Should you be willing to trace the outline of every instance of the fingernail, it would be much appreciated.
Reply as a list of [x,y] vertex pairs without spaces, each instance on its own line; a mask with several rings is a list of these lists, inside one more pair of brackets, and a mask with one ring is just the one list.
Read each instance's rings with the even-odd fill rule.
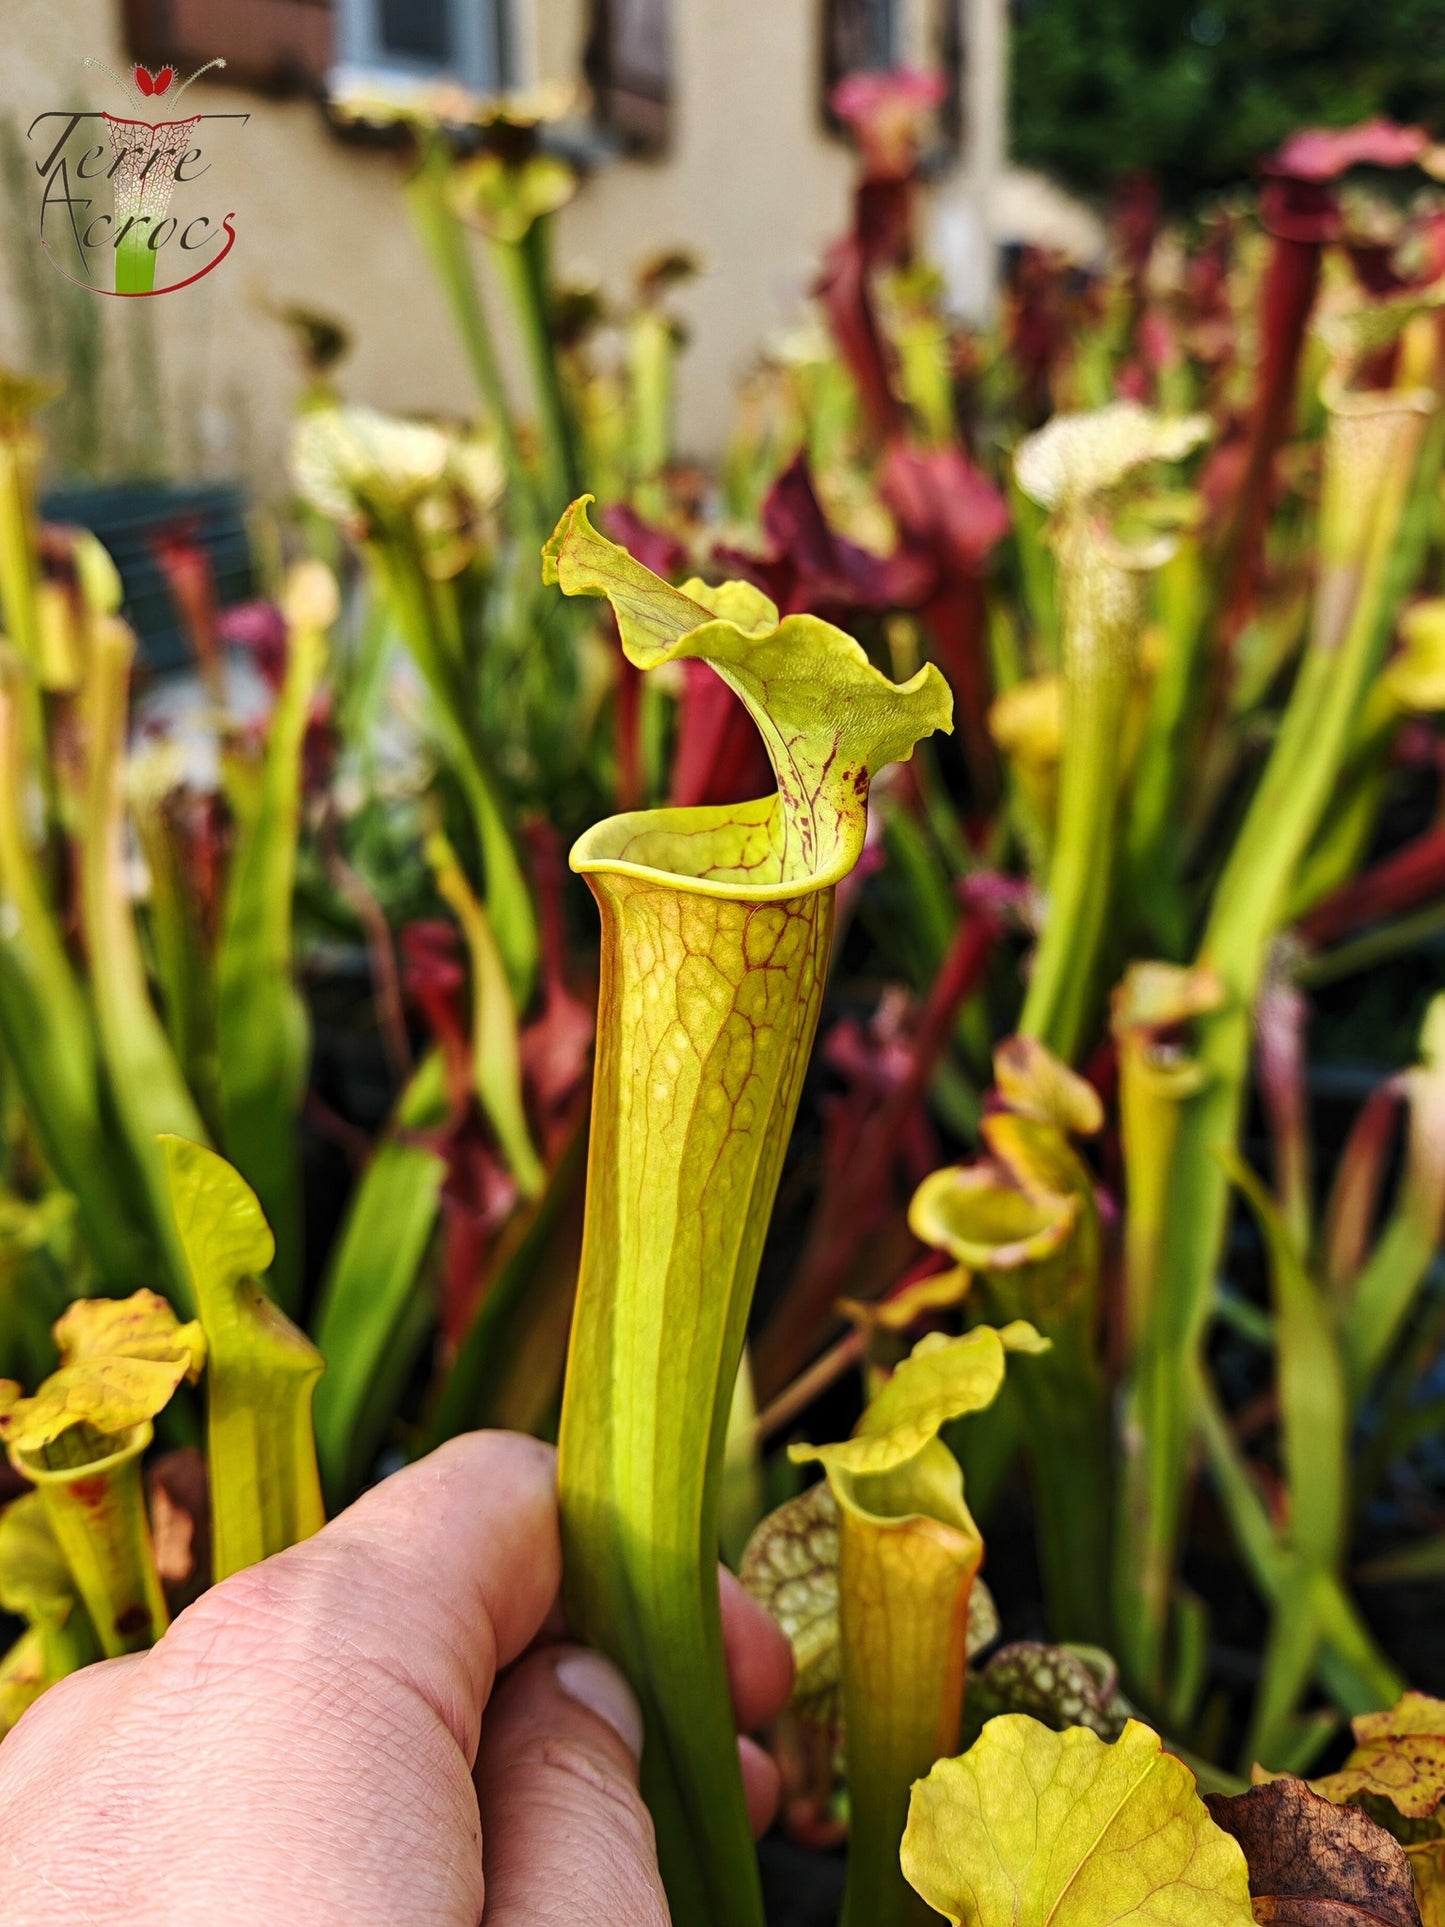
[[560,1658],[554,1667],[557,1684],[564,1694],[599,1717],[617,1734],[634,1758],[640,1761],[643,1748],[644,1729],[641,1709],[631,1689],[619,1671],[601,1655],[587,1650],[577,1650]]

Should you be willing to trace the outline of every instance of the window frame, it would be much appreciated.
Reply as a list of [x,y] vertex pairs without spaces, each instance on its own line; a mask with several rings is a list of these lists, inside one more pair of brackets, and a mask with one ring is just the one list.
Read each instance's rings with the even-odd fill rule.
[[400,55],[384,47],[381,37],[381,0],[334,0],[336,67],[356,72],[393,75],[419,82],[453,80],[478,95],[498,95],[515,84],[516,44],[511,0],[446,0],[448,38],[456,58],[440,63]]

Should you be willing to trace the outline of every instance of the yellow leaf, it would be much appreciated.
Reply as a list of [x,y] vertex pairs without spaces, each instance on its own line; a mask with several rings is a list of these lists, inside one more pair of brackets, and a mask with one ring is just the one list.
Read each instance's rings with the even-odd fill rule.
[[543,577],[568,593],[604,596],[611,602],[627,658],[644,671],[677,660],[704,660],[741,699],[757,726],[778,779],[778,794],[736,806],[634,813],[606,821],[578,840],[571,863],[579,872],[687,879],[689,891],[742,900],[787,897],[795,885],[821,890],[849,873],[863,848],[869,778],[882,765],[907,758],[920,738],[951,723],[952,697],[934,664],[897,686],[875,669],[856,640],[814,616],[796,615],[780,620],[775,605],[748,583],[730,582],[713,589],[695,579],[676,590],[595,531],[587,519],[588,496],[570,506],[543,551]]
[[1048,1344],[1028,1322],[1017,1321],[1001,1329],[979,1327],[957,1339],[937,1333],[927,1335],[893,1374],[865,1412],[857,1435],[846,1442],[822,1447],[793,1446],[790,1454],[796,1462],[819,1460],[830,1471],[860,1477],[892,1471],[917,1456],[947,1422],[991,1405],[1004,1380],[1006,1351],[1037,1353],[1048,1349]]
[[905,1331],[928,1311],[952,1307],[963,1301],[972,1286],[972,1274],[961,1265],[915,1280],[882,1301],[863,1301],[844,1297],[837,1301],[838,1311],[864,1330]]
[[205,1340],[198,1320],[181,1324],[167,1300],[153,1292],[141,1289],[125,1300],[81,1299],[74,1301],[52,1328],[62,1367],[85,1359],[110,1356],[184,1364],[186,1377],[194,1383],[205,1363]]
[[1387,1799],[1407,1818],[1420,1819],[1433,1815],[1445,1797],[1445,1702],[1415,1691],[1407,1692],[1393,1709],[1356,1716],[1352,1723],[1356,1746],[1339,1771],[1310,1783],[1316,1791],[1341,1804],[1367,1795]]
[[75,1427],[88,1426],[106,1441],[92,1456],[107,1457],[124,1435],[160,1413],[188,1372],[188,1359],[158,1360],[105,1356],[85,1359],[60,1369],[44,1382],[34,1397],[20,1400],[0,1417],[0,1433],[16,1454],[38,1453]]
[[1034,1037],[1016,1035],[1004,1040],[994,1051],[993,1066],[998,1091],[1012,1111],[1052,1126],[1069,1135],[1093,1135],[1103,1127],[1104,1109],[1095,1089]]
[[1445,1838],[1405,1844],[1404,1850],[1410,1866],[1422,1927],[1445,1927]]
[[1240,1846],[1214,1826],[1198,1796],[1193,1776],[1148,1727],[1131,1720],[1112,1746],[1081,1727],[1059,1734],[1020,1714],[990,1720],[974,1748],[958,1759],[941,1761],[914,1788],[902,1850],[903,1872],[926,1901],[958,1927],[1158,1927],[1254,1927],[1246,1865]]

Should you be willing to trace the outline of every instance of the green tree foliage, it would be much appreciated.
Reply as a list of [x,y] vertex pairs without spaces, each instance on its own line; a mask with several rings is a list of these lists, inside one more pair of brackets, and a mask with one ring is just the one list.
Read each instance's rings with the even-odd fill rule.
[[1387,7],[1361,7],[1356,0],[1197,0],[1016,0],[1012,37],[1012,106],[1015,155],[1021,163],[1045,169],[1079,191],[1097,191],[1121,174],[1144,168],[1157,173],[1169,200],[1177,205],[1250,177],[1259,158],[1300,125],[1344,125],[1380,113],[1439,132],[1445,123],[1445,0],[1395,0]]

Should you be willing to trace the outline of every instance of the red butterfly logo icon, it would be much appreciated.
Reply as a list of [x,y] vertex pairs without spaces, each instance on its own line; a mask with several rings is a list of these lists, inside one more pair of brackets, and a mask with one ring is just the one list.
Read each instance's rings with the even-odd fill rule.
[[140,92],[147,97],[163,95],[170,87],[174,78],[175,71],[173,67],[168,65],[153,74],[142,65],[136,65],[133,71],[133,79]]

